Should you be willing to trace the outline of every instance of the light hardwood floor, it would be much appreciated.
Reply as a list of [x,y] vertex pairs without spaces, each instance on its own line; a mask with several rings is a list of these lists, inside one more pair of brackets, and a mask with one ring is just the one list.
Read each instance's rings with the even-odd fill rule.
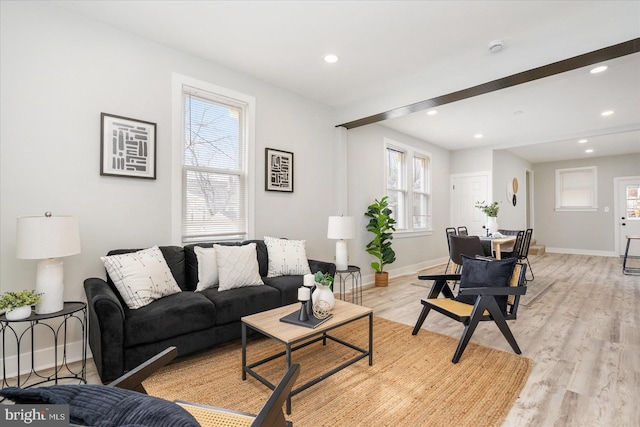
[[[509,324],[525,356],[535,361],[526,386],[502,425],[506,427],[526,426],[640,427],[640,276],[623,276],[621,259],[604,257],[548,253],[530,258],[536,278],[528,284],[528,291],[521,301],[517,319]],[[417,280],[417,274],[391,279],[387,288],[367,287],[363,293],[363,304],[374,309],[375,315],[413,326],[421,309],[420,298],[426,296],[430,283]],[[510,352],[511,348],[492,322],[482,322],[473,336],[472,342]],[[422,328],[459,338],[463,325],[432,311]],[[93,363],[88,361],[88,383],[100,383]],[[439,266],[419,273],[441,273],[445,266]],[[483,426],[479,419],[476,426]]]

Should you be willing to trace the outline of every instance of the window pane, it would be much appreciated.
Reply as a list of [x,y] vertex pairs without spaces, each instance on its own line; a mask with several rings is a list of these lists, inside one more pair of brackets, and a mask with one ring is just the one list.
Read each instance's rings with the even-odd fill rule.
[[413,190],[420,192],[425,192],[426,184],[425,180],[426,162],[425,158],[415,157],[413,159]]
[[185,106],[184,164],[190,166],[213,168],[221,170],[230,170],[237,171],[243,169],[242,134],[242,109],[235,107],[218,103],[191,95],[185,95]]
[[426,195],[422,194],[413,194],[413,228],[427,228],[429,222],[427,208],[427,199]]
[[556,198],[556,208],[565,209],[593,209],[597,207],[596,188],[596,167],[588,167],[586,168],[564,169],[556,170],[556,189],[557,193]]
[[396,229],[405,229],[406,225],[404,219],[404,193],[400,191],[395,191],[387,190],[388,202],[388,206],[392,211],[392,216],[396,222]]
[[627,186],[626,190],[627,210],[626,214],[627,218],[640,218],[640,186],[636,185],[630,185],[632,186]]
[[244,208],[245,204],[244,184],[240,176],[189,170],[185,171],[186,190],[184,206],[183,237],[192,238],[236,234],[244,234],[245,226]]
[[401,152],[393,149],[387,148],[387,188],[392,189],[399,189],[403,188],[402,180],[403,174],[402,166],[404,154]]

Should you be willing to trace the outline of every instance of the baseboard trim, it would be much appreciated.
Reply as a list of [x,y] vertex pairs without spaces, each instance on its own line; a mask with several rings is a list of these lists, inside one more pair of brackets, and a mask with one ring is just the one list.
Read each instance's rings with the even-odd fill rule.
[[[388,269],[386,270],[389,274],[390,279],[402,276],[414,274],[422,270],[434,267],[440,265],[446,264],[449,258],[445,257],[443,258],[435,259],[422,262],[393,269]],[[363,287],[366,286],[373,285],[375,282],[375,273],[370,274],[362,276],[362,281]]]
[[[58,345],[58,363],[54,365],[55,355],[54,347],[38,349],[34,352],[34,369],[40,373],[55,366],[60,366],[64,354],[62,345]],[[6,356],[4,363],[0,365],[0,376],[8,378],[14,378],[18,376],[18,355]],[[66,354],[66,364],[82,361],[82,341],[67,343]],[[31,352],[20,353],[20,376],[27,375],[31,369]],[[87,344],[87,361],[93,358],[91,352]],[[66,376],[64,372],[60,372],[60,376]],[[6,376],[4,371],[6,367]]]
[[613,257],[618,257],[619,255],[613,251],[604,251],[590,250],[586,250],[571,248],[560,248],[546,247],[546,252],[555,253],[569,254],[584,255],[596,256]]

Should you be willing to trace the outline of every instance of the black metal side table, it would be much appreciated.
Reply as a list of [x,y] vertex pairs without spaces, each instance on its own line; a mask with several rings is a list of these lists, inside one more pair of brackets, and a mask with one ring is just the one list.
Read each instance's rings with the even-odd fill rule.
[[[12,386],[27,388],[48,382],[58,383],[60,379],[76,379],[86,384],[87,326],[87,308],[85,302],[64,302],[63,310],[48,314],[37,314],[33,313],[27,318],[19,320],[7,320],[5,315],[0,315],[0,324],[2,339],[2,368],[3,374],[1,388]],[[53,364],[54,372],[49,375],[41,374],[35,367],[35,332],[37,328],[39,338],[48,333],[52,334],[54,355]],[[82,349],[80,369],[72,370],[69,365],[67,350],[68,341],[67,330],[75,322],[81,327],[82,335]],[[15,340],[16,346],[17,375],[15,384],[10,384],[7,377],[7,339],[12,336]],[[30,347],[30,366],[28,372],[22,373],[21,360],[21,351],[28,343]],[[20,323],[29,323],[24,331],[16,327]],[[53,326],[53,322],[42,322],[51,319],[56,319],[60,321],[57,325]],[[35,381],[27,386],[25,385],[33,376]],[[59,345],[62,345],[62,355],[59,359]]]
[[346,295],[346,284],[349,279],[351,280],[351,302],[357,304],[362,305],[362,281],[360,267],[349,265],[346,270],[336,270],[336,275],[339,279],[340,291],[340,299],[345,301]]

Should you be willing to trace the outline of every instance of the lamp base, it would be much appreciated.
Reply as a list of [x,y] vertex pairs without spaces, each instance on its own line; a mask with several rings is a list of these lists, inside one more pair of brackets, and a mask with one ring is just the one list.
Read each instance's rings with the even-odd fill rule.
[[47,314],[57,312],[63,310],[64,304],[64,286],[63,281],[64,275],[62,259],[54,258],[41,260],[38,264],[37,268],[36,287],[36,292],[42,295],[40,303],[36,305],[35,310],[36,314]]
[[336,241],[336,254],[335,258],[336,270],[340,270],[342,271],[347,270],[348,266],[347,241],[341,239]]

